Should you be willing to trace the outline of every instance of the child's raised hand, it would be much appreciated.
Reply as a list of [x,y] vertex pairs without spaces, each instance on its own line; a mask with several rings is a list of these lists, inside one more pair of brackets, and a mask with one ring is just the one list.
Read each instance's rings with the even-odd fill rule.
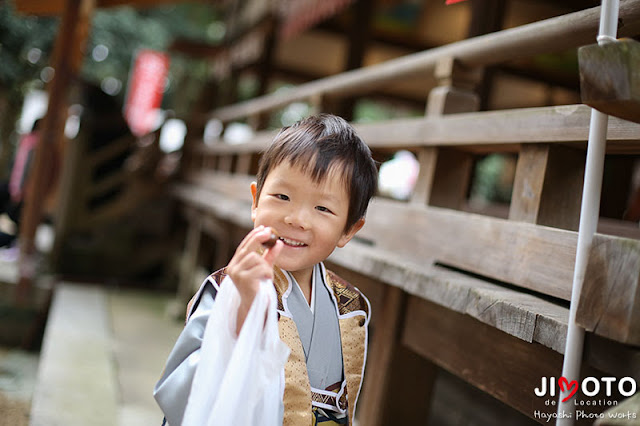
[[277,241],[273,247],[266,249],[261,255],[261,249],[264,249],[263,243],[270,239],[272,232],[269,227],[260,226],[250,231],[237,248],[233,257],[227,267],[227,273],[235,284],[241,298],[236,327],[238,334],[240,330],[255,296],[257,294],[261,280],[269,279],[273,279],[273,264],[283,245],[281,241]]

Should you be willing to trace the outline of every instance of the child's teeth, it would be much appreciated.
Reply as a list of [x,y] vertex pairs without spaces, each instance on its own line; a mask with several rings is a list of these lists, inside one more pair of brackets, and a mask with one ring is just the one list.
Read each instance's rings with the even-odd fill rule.
[[296,246],[303,246],[304,244],[305,243],[299,242],[285,238],[281,238],[282,241],[289,245]]

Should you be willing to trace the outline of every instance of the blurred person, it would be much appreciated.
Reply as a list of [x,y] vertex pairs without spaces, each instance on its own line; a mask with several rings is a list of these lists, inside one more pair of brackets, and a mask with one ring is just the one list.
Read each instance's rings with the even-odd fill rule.
[[40,118],[35,120],[31,131],[20,138],[9,180],[10,181],[0,182],[0,213],[5,213],[16,226],[16,230],[15,234],[11,234],[4,232],[0,232],[0,247],[12,246],[19,232],[20,215],[23,207],[29,172],[40,136],[39,131],[43,120]]

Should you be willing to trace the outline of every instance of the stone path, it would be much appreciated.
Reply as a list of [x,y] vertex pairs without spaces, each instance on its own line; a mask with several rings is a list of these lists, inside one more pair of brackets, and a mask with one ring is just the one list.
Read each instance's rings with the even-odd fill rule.
[[115,361],[117,366],[120,399],[118,421],[119,426],[161,425],[162,415],[152,395],[153,387],[160,376],[167,358],[182,328],[182,324],[169,320],[165,314],[169,300],[166,296],[161,296],[140,292],[109,292]]
[[165,314],[167,304],[171,299],[170,295],[127,290],[108,290],[99,286],[62,283],[56,288],[43,344],[31,411],[30,425],[35,426],[101,426],[161,425],[162,415],[152,396],[153,387],[160,375],[167,357],[182,327],[180,323],[169,319]]

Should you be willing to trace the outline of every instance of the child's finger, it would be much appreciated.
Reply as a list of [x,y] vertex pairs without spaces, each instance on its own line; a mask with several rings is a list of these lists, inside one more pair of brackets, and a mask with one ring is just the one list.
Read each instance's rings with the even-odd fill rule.
[[264,226],[258,226],[250,231],[244,238],[238,246],[237,250],[243,249],[247,247],[252,245],[255,240],[256,235],[261,234],[259,233],[264,232],[265,228]]
[[282,241],[278,240],[271,248],[267,249],[263,256],[270,266],[273,266],[275,260],[282,249],[284,245]]

